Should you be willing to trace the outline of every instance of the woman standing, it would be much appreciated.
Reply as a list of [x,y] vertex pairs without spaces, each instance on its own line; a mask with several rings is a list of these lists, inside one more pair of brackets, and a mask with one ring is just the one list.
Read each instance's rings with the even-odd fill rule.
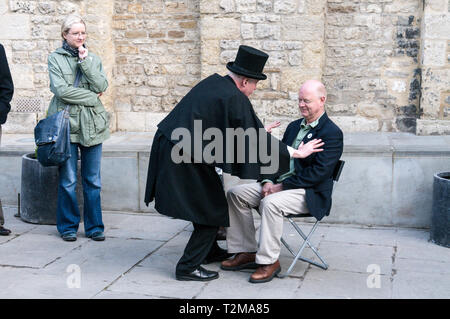
[[[65,105],[70,104],[70,148],[71,156],[59,169],[59,180],[57,206],[57,228],[64,241],[75,241],[80,220],[80,215],[76,195],[78,148],[81,154],[81,169],[84,203],[84,226],[86,236],[96,241],[105,240],[100,198],[101,186],[100,170],[101,166],[102,144],[109,136],[109,116],[99,98],[107,88],[108,84],[100,58],[88,51],[85,45],[87,35],[85,22],[78,16],[72,15],[66,18],[62,25],[61,32],[63,40],[62,46],[49,55],[48,64],[51,91],[54,95],[50,103],[48,111],[48,116],[64,109]],[[72,87],[78,70],[82,72],[78,87]]]

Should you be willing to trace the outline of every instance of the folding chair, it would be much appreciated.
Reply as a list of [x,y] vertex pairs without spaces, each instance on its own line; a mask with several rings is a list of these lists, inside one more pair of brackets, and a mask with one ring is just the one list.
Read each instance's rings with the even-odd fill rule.
[[[304,240],[297,254],[295,254],[291,247],[287,243],[282,237],[281,240],[284,245],[294,257],[294,259],[291,264],[289,268],[285,274],[279,274],[278,277],[283,278],[289,275],[292,271],[296,263],[299,259],[309,263],[325,270],[329,267],[320,255],[315,247],[311,244],[310,239],[317,227],[320,221],[317,220],[308,234],[309,235],[305,235],[298,225],[295,223],[294,219],[296,218],[313,217],[309,214],[292,214],[285,216],[294,228],[303,239]],[[316,262],[309,259],[301,256],[302,253],[307,244],[319,259],[320,259],[321,263]],[[333,185],[338,181],[343,168],[345,161],[339,160],[334,170],[333,175]]]

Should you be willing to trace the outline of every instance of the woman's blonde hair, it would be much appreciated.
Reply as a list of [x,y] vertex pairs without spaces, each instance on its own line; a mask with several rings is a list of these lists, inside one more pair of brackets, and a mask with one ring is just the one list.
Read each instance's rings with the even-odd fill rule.
[[82,23],[85,27],[86,29],[86,25],[82,18],[78,15],[74,14],[67,16],[62,24],[61,29],[61,35],[64,41],[64,35],[67,35],[68,32],[74,24],[78,23]]

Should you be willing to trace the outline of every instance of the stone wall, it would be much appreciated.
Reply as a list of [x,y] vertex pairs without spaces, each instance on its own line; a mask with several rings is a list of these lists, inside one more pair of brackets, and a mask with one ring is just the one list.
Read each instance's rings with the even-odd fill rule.
[[376,131],[410,132],[423,135],[450,134],[450,91],[449,87],[450,19],[448,0],[173,0],[120,0],[99,2],[85,0],[49,1],[32,1],[0,0],[0,13],[4,28],[0,36],[0,41],[5,46],[16,88],[12,111],[4,128],[5,133],[30,133],[39,118],[43,116],[51,96],[46,63],[48,54],[60,45],[60,25],[65,15],[75,12],[84,16],[88,25],[88,48],[100,55],[108,75],[110,86],[102,101],[113,116],[110,129],[128,131],[154,131],[157,124],[198,81],[214,72],[226,74],[225,64],[234,59],[239,44],[252,45],[269,53],[270,57],[265,69],[268,79],[257,84],[259,88],[251,98],[256,111],[263,121],[282,120],[281,133],[289,121],[299,116],[297,104],[298,88],[305,79],[313,78],[323,80],[329,91],[327,111],[345,132]]
[[113,39],[115,46],[116,61],[114,69],[114,78],[116,89],[116,97],[114,103],[114,108],[117,113],[117,129],[129,131],[150,131],[155,130],[157,124],[200,79],[200,61],[199,4],[196,0],[178,1],[149,0],[145,1],[128,1],[116,0],[113,18]]
[[416,133],[416,121],[420,114],[419,108],[421,71],[419,65],[420,31],[421,12],[420,1],[412,0],[394,1],[390,0],[370,1],[356,1],[328,0],[326,27],[326,63],[323,77],[330,94],[328,102],[329,111],[340,125],[352,131],[402,131]]
[[421,117],[418,121],[417,135],[437,135],[450,134],[450,1],[446,0],[435,0],[433,1],[425,1],[424,16],[421,27],[423,33],[421,46],[422,56],[422,87],[421,108],[423,113]]

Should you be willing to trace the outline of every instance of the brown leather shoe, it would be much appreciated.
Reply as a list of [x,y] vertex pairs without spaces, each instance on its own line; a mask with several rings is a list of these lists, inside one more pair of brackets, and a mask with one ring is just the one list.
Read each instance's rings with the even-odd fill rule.
[[256,253],[252,253],[242,252],[244,253],[240,253],[236,254],[234,258],[227,260],[223,261],[221,264],[221,269],[226,270],[232,270],[234,271],[244,269],[256,269],[258,266],[255,262]]
[[250,277],[249,281],[252,283],[262,283],[271,281],[281,270],[281,266],[278,260],[273,264],[265,265],[260,265],[260,266]]

